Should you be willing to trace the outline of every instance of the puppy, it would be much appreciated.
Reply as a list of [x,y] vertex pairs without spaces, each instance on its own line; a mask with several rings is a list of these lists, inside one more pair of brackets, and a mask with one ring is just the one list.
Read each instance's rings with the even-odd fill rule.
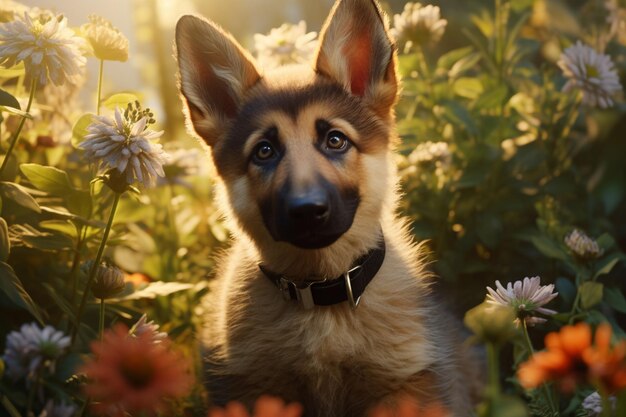
[[422,249],[412,241],[403,221],[395,214],[398,192],[394,150],[397,141],[393,108],[399,92],[395,47],[381,9],[374,0],[339,0],[334,6],[321,33],[318,54],[310,66],[292,66],[263,74],[252,57],[230,36],[213,23],[194,16],[182,16],[176,27],[176,52],[180,71],[179,86],[190,130],[209,146],[217,172],[222,206],[232,224],[234,242],[217,273],[216,286],[211,295],[204,342],[207,354],[207,384],[216,405],[235,399],[251,405],[258,396],[268,394],[303,403],[307,416],[331,417],[362,416],[379,403],[392,405],[407,395],[423,405],[439,404],[453,416],[471,415],[474,361],[460,342],[458,328],[429,293],[429,276],[424,267]]

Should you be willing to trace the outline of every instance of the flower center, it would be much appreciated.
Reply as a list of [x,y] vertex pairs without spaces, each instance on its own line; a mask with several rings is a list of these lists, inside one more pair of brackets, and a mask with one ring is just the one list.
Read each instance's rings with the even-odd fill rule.
[[600,75],[598,70],[597,67],[593,66],[594,65],[585,64],[586,73],[589,79],[590,78],[595,78],[599,76]]
[[44,26],[37,20],[33,22],[33,26],[31,26],[31,33],[37,38],[39,38],[42,34],[44,30]]
[[155,375],[155,371],[154,368],[148,359],[139,355],[135,355],[124,358],[120,366],[120,372],[123,377],[130,387],[138,390],[149,386]]

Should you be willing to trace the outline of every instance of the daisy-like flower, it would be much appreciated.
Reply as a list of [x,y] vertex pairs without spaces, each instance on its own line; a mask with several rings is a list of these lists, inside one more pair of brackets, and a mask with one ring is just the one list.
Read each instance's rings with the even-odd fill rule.
[[84,150],[87,159],[98,164],[100,171],[116,170],[124,178],[128,186],[136,182],[142,183],[147,187],[154,185],[158,176],[165,176],[162,166],[168,158],[161,145],[151,142],[162,136],[163,131],[154,131],[148,128],[151,121],[149,114],[140,113],[134,118],[130,112],[116,108],[114,119],[104,116],[96,116],[92,124],[87,127],[88,133],[78,147]]
[[317,32],[306,32],[306,23],[302,20],[296,25],[286,23],[277,28],[273,28],[268,35],[258,34],[254,35],[255,48],[260,65],[268,69],[277,67],[287,64],[307,63],[311,58],[316,48],[316,44],[315,40],[317,36]]
[[51,400],[48,400],[45,405],[43,409],[39,415],[39,417],[70,417],[74,416],[75,412],[77,411],[77,407],[75,405],[62,403],[58,404]]
[[147,322],[147,315],[143,314],[137,322],[133,325],[129,331],[129,335],[136,337],[141,337],[142,335],[146,335],[150,337],[154,343],[159,343],[167,339],[168,335],[164,332],[159,332],[159,326],[152,321]]
[[129,336],[127,327],[119,324],[112,329],[105,332],[102,341],[92,343],[93,358],[86,362],[81,371],[86,374],[88,381],[84,388],[85,394],[93,400],[93,411],[99,415],[114,417],[121,417],[129,414],[134,415],[154,416],[160,413],[167,415],[168,401],[187,395],[193,381],[190,371],[189,363],[180,355],[172,350],[166,340],[156,345],[150,334],[146,333],[133,337]]
[[447,20],[441,18],[440,13],[440,9],[438,6],[428,5],[424,6],[419,3],[410,2],[405,4],[403,13],[394,15],[394,28],[392,28],[391,33],[399,43],[405,44],[410,42],[409,46],[412,44],[423,45],[437,43],[442,37],[447,25]]
[[545,339],[546,350],[536,353],[527,361],[521,364],[518,370],[518,378],[524,388],[535,388],[548,381],[555,381],[560,390],[566,393],[572,393],[580,383],[584,383],[597,385],[608,393],[613,393],[626,388],[626,341],[622,341],[614,346],[610,345],[611,331],[610,325],[605,323],[599,326],[595,335],[595,343],[592,343],[592,331],[589,325],[581,322],[573,326],[565,326],[558,332],[549,333]]
[[[602,407],[602,399],[598,392],[596,391],[585,398],[582,403],[582,408],[587,411],[587,417],[596,417],[600,416],[603,410]],[[616,402],[617,401],[616,397],[612,396],[608,398],[614,410]]]
[[208,412],[207,417],[300,417],[303,412],[302,406],[298,403],[285,404],[281,399],[268,396],[262,396],[257,399],[252,415],[250,414],[244,405],[238,402],[230,402],[223,408],[214,408]]
[[17,16],[21,16],[25,12],[27,12],[30,8],[22,4],[13,0],[0,0],[0,22],[3,23],[11,21]]
[[582,260],[591,260],[599,258],[603,253],[603,251],[595,240],[591,238],[582,231],[578,229],[575,229],[564,238],[564,242],[576,257]]
[[90,22],[81,26],[81,31],[83,35],[88,41],[96,58],[101,60],[118,61],[125,62],[128,58],[129,43],[127,38],[107,20],[102,17],[94,15],[88,17]]
[[423,164],[433,162],[439,167],[447,167],[450,165],[452,157],[448,144],[445,142],[434,142],[428,141],[423,143],[418,144],[414,150],[408,155],[408,161],[412,164]]
[[538,323],[544,323],[546,319],[534,316],[538,313],[544,315],[551,315],[556,314],[556,311],[542,307],[556,297],[558,293],[553,292],[554,288],[553,284],[541,286],[539,276],[531,278],[526,277],[523,281],[517,281],[513,283],[508,283],[506,288],[496,281],[496,290],[487,287],[488,294],[487,299],[487,303],[509,306],[513,308],[517,317],[515,321],[518,325],[523,321],[528,325],[532,326]]
[[19,331],[13,331],[7,335],[5,352],[3,358],[6,365],[8,375],[15,380],[17,380],[30,377],[43,366],[47,367],[52,373],[54,370],[55,360],[61,356],[70,345],[70,338],[60,331],[51,326],[46,326],[42,329],[35,323],[23,324]]
[[167,183],[181,185],[187,187],[191,186],[185,181],[185,177],[200,175],[206,175],[207,167],[207,156],[201,149],[195,148],[184,149],[179,148],[173,150],[167,149],[168,153],[170,157],[163,167],[165,174],[163,180],[159,179],[159,183]]
[[[94,296],[99,299],[107,299],[112,298],[122,292],[125,287],[124,273],[116,266],[103,263],[97,267],[97,271],[95,273],[94,281],[92,285],[91,290]],[[91,269],[92,261],[88,262]]]
[[10,67],[23,61],[27,76],[32,77],[41,85],[47,84],[48,80],[57,85],[61,85],[67,82],[73,84],[80,75],[86,60],[81,53],[82,39],[75,35],[73,31],[67,27],[67,19],[60,15],[51,17],[46,19],[45,15],[35,19],[25,12],[22,17],[0,25],[0,64]]
[[583,90],[583,104],[593,107],[607,108],[614,105],[613,96],[622,91],[622,89],[617,72],[611,59],[608,55],[598,53],[592,47],[584,45],[580,40],[574,45],[564,50],[557,64],[569,80],[563,88],[564,93],[576,89]]

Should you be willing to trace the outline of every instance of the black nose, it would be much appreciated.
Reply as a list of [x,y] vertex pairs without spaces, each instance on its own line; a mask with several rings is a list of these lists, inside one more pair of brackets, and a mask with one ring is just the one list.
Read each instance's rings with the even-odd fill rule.
[[288,215],[294,222],[300,225],[313,226],[319,226],[326,223],[330,215],[330,208],[328,196],[321,190],[316,190],[301,196],[291,198],[288,204]]

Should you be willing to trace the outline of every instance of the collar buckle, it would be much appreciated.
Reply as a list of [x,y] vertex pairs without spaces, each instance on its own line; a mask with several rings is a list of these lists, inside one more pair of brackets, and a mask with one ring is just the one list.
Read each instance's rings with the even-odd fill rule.
[[326,281],[311,281],[303,283],[299,285],[283,276],[281,276],[278,282],[279,289],[281,290],[284,299],[288,301],[292,300],[291,294],[295,293],[297,302],[305,309],[313,309],[315,305],[311,289],[311,286],[317,283]]

